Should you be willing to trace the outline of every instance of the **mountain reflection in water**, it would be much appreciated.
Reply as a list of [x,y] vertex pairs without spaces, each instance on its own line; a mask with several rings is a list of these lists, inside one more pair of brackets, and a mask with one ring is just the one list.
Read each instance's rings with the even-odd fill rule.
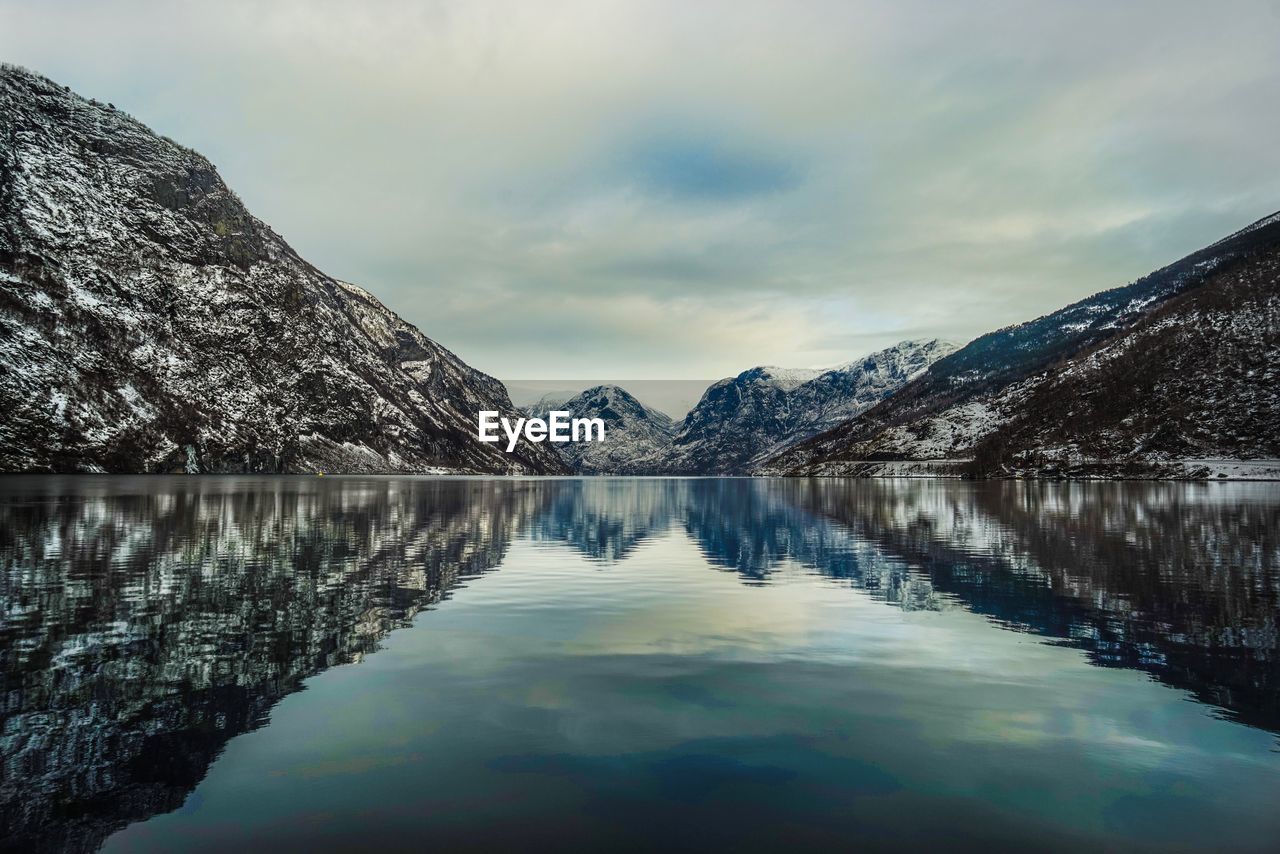
[[514,540],[549,548],[570,548],[601,565],[622,565],[647,541],[682,530],[709,565],[752,585],[769,585],[777,571],[794,564],[909,612],[966,609],[1000,627],[1078,648],[1095,664],[1140,670],[1214,708],[1221,717],[1279,733],[1280,493],[1274,485],[791,480],[284,478],[10,478],[0,481],[0,755],[0,829],[7,847],[88,851],[128,824],[180,808],[232,737],[265,725],[273,706],[315,673],[368,656],[388,633],[441,602],[466,578],[500,568]]

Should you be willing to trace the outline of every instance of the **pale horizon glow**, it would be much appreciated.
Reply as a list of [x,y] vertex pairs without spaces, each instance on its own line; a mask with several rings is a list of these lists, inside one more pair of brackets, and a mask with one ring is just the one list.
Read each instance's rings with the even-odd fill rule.
[[939,337],[960,343],[1135,279],[1280,208],[1280,5],[1276,2],[903,2],[433,2],[20,3],[0,0],[0,59],[30,67],[86,96],[113,102],[155,129],[205,154],[254,213],[327,274],[359,284],[474,366],[503,379],[722,377],[757,365],[810,366],[840,364],[907,338]]

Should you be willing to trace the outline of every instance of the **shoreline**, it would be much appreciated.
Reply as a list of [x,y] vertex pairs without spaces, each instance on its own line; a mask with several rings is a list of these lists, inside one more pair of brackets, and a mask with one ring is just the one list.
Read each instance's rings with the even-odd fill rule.
[[35,478],[166,478],[232,478],[253,477],[276,478],[499,479],[509,480],[668,479],[774,479],[789,480],[822,479],[928,480],[1083,482],[1280,482],[1280,460],[1206,460],[1171,461],[1158,465],[1101,462],[1083,463],[1064,471],[1015,470],[979,477],[962,472],[969,461],[947,460],[904,460],[826,464],[816,471],[800,474],[519,474],[451,471],[401,472],[388,471],[314,472],[254,472],[250,471],[182,472],[0,471],[0,479]]

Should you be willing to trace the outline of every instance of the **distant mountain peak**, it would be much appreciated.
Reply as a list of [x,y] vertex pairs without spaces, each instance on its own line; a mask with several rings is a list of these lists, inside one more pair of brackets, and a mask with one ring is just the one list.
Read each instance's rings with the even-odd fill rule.
[[532,415],[543,417],[552,410],[568,411],[572,418],[599,418],[605,423],[605,439],[599,442],[566,443],[556,446],[568,465],[576,472],[584,474],[649,474],[658,469],[669,449],[674,430],[674,423],[668,415],[645,405],[622,387],[615,385],[596,385],[567,400],[542,408],[526,410]]
[[891,363],[896,360],[904,358],[908,361],[923,358],[932,361],[949,354],[959,348],[958,344],[938,338],[906,339],[881,350],[872,352],[853,360],[841,364],[829,370],[836,371],[862,370],[869,362]]
[[748,473],[764,459],[786,447],[865,411],[926,370],[930,364],[954,350],[954,345],[933,338],[897,344],[832,369],[783,369],[770,366],[755,367],[709,387],[696,407],[686,417],[675,440],[669,470],[682,473]]
[[737,380],[758,380],[767,382],[781,389],[788,391],[820,375],[823,371],[819,369],[789,368],[783,368],[775,366],[759,366],[747,370],[738,375]]

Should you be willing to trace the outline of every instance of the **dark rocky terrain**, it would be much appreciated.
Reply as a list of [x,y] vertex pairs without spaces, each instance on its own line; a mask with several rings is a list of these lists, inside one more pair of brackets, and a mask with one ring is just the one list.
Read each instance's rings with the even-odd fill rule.
[[110,105],[82,98],[38,75],[7,64],[0,69],[0,403],[0,471],[199,472],[415,472],[560,473],[566,468],[547,446],[522,443],[512,455],[476,440],[475,418],[480,408],[517,416],[501,383],[470,367],[360,289],[326,276],[298,256],[273,230],[252,216],[205,158],[152,131]]
[[1280,215],[1273,215],[1129,285],[1101,293],[1036,320],[988,334],[938,362],[914,382],[859,417],[780,454],[761,468],[767,474],[808,474],[965,473],[971,475],[1197,477],[1213,476],[1280,477],[1280,306]]

